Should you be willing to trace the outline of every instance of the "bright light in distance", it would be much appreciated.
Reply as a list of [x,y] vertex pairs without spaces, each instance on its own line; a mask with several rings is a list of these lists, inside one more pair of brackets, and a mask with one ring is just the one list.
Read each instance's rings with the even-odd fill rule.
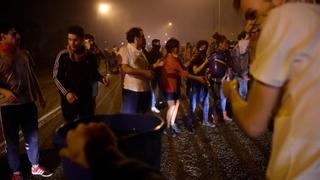
[[122,47],[124,44],[124,42],[121,42]]
[[151,37],[152,36],[148,35],[147,38],[150,39]]
[[171,26],[173,25],[172,22],[169,22],[168,25]]
[[108,3],[100,3],[99,6],[99,12],[102,14],[107,14],[110,10],[111,7],[110,6]]
[[168,33],[165,33],[165,36],[168,36]]

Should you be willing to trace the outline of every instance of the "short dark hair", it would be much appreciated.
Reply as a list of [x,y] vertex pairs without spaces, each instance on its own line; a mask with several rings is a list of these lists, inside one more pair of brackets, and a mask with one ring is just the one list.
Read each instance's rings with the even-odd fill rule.
[[139,33],[144,30],[140,29],[142,28],[136,27],[134,27],[130,29],[126,34],[126,36],[128,43],[132,43],[134,42],[134,38],[136,37],[140,37],[141,34]]
[[153,39],[152,41],[152,45],[156,44],[157,43],[161,41],[158,39]]
[[88,39],[94,41],[95,39],[93,35],[91,34],[84,34],[84,39]]
[[218,32],[215,32],[212,36],[212,38],[216,40],[220,35]]
[[204,40],[200,40],[198,41],[196,47],[198,51],[201,46],[206,45],[207,49],[209,45],[208,41]]
[[72,25],[74,26],[69,27],[67,31],[68,34],[72,34],[76,35],[80,38],[83,39],[84,37],[84,30],[81,26],[77,25]]
[[227,40],[226,36],[222,35],[220,35],[217,39],[216,43],[218,47],[221,43],[222,43]]
[[233,0],[233,6],[236,11],[239,11],[241,6],[241,0]]
[[167,52],[168,53],[172,53],[172,50],[175,48],[179,48],[180,44],[178,40],[174,38],[172,38],[168,40],[165,46],[165,48]]
[[237,39],[240,40],[245,38],[247,34],[247,32],[245,31],[241,31],[243,32],[240,32]]

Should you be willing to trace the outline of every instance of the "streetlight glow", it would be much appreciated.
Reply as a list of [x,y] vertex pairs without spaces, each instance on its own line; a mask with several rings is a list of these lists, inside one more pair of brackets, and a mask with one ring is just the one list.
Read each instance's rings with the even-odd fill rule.
[[99,6],[99,12],[102,14],[107,14],[110,10],[110,5],[107,3],[100,3]]

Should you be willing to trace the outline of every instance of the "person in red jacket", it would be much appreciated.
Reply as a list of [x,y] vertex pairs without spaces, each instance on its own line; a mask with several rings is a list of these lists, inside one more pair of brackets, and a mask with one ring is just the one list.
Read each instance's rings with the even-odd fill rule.
[[181,132],[175,123],[175,121],[177,114],[180,102],[180,94],[181,76],[184,77],[193,79],[198,81],[202,83],[206,83],[204,77],[191,75],[185,70],[183,68],[178,56],[180,45],[179,41],[173,38],[168,40],[165,47],[168,54],[164,58],[164,65],[162,68],[160,82],[162,91],[167,102],[169,107],[167,111],[166,119],[167,127],[163,133],[173,136]]

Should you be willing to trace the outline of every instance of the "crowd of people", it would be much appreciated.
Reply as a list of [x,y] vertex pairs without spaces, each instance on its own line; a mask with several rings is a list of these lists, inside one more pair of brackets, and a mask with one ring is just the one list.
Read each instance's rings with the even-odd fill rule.
[[[147,51],[143,28],[135,27],[129,29],[126,34],[127,44],[119,48],[112,56],[117,62],[117,68],[111,70],[121,74],[122,82],[122,113],[146,113],[150,111],[158,113],[163,110],[157,105],[167,102],[166,117],[166,127],[163,133],[172,138],[182,133],[176,122],[175,123],[182,95],[182,82],[186,82],[185,94],[189,104],[185,124],[190,133],[195,133],[194,120],[197,107],[202,109],[202,125],[210,128],[235,120],[243,130],[253,137],[259,136],[270,125],[270,119],[274,119],[274,128],[272,151],[267,176],[271,179],[316,179],[319,175],[319,153],[320,153],[318,112],[315,106],[319,101],[319,72],[318,74],[320,51],[320,9],[318,5],[305,3],[293,3],[282,0],[234,0],[234,5],[237,10],[241,9],[245,15],[246,23],[246,30],[240,32],[236,42],[232,42],[219,32],[214,33],[209,41],[199,39],[194,48],[189,43],[183,48],[178,39],[172,38],[167,41],[162,49],[160,39],[152,39],[152,49]],[[13,179],[23,178],[19,169],[20,162],[18,152],[19,138],[18,134],[20,125],[25,136],[27,153],[32,166],[30,173],[47,177],[53,175],[39,165],[37,109],[34,102],[39,99],[41,107],[45,107],[45,99],[33,70],[28,51],[19,48],[20,35],[14,25],[2,23],[0,29],[1,36],[0,47],[0,95],[1,116],[6,141],[9,165],[13,172]],[[105,60],[108,56],[96,46],[92,34],[85,34],[83,27],[75,25],[69,28],[66,35],[67,48],[58,52],[53,69],[53,78],[59,92],[64,123],[68,124],[78,118],[95,115],[95,101],[98,91],[98,81],[108,88],[109,82],[108,74],[101,74],[98,68],[101,60]],[[77,128],[67,139],[68,146],[61,151],[61,155],[68,157],[83,166],[98,172],[102,170],[101,160],[88,154],[87,143],[103,147],[99,153],[107,160],[114,156],[112,161],[133,164],[136,168],[129,172],[142,172],[141,178],[162,179],[162,175],[140,162],[129,162],[117,149],[113,134],[103,125],[88,124]],[[100,138],[94,132],[107,135],[108,141],[98,144],[90,138]],[[125,165],[114,167],[110,165],[109,168],[115,168],[115,176],[119,175],[129,167]],[[81,144],[71,145],[76,138],[82,139]],[[227,99],[231,105],[232,113],[227,112]],[[106,73],[111,68],[106,66]],[[302,124],[307,128],[301,128]]]
[[[222,93],[221,84],[224,80],[237,78],[241,85],[239,89],[244,99],[246,99],[248,79],[249,80],[248,72],[250,55],[249,54],[249,35],[244,31],[239,34],[239,43],[233,45],[224,35],[217,33],[214,34],[210,43],[205,40],[200,40],[193,49],[189,42],[185,47],[181,47],[179,40],[173,38],[169,39],[161,50],[160,40],[156,39],[152,40],[152,46],[150,52],[146,48],[146,41],[142,28],[132,28],[127,33],[127,38],[128,44],[121,47],[118,53],[119,61],[121,65],[121,73],[123,78],[122,85],[122,95],[123,99],[121,111],[125,113],[146,113],[149,109],[155,113],[160,113],[159,104],[167,102],[168,108],[166,114],[166,127],[164,134],[175,137],[181,131],[175,122],[182,94],[181,87],[186,78],[186,90],[185,95],[189,102],[189,108],[187,117],[185,120],[188,130],[193,133],[195,132],[193,121],[196,108],[202,103],[203,117],[202,125],[210,127],[214,127],[218,124],[225,121],[232,121],[226,111],[226,100]],[[213,99],[213,105],[210,109],[210,94]]]

